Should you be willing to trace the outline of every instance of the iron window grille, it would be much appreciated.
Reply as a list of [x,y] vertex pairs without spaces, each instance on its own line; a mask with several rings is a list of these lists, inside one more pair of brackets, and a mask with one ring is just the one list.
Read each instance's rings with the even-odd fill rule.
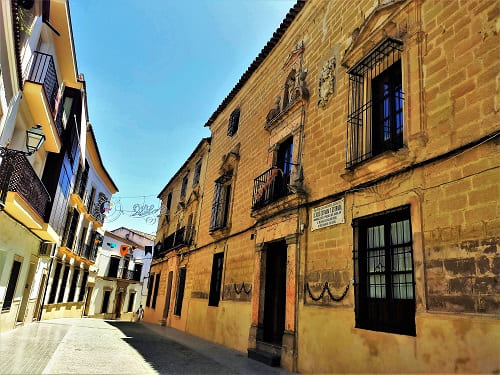
[[222,279],[223,263],[224,257],[224,253],[218,253],[214,254],[213,261],[211,279],[210,286],[209,299],[209,303],[208,301],[209,306],[218,306],[220,298],[221,293]]
[[192,186],[196,186],[199,182],[201,173],[202,162],[201,158],[196,164],[194,173],[193,182]]
[[109,263],[108,276],[109,277],[117,278],[118,276],[118,271],[120,262],[120,258],[116,257],[110,257]]
[[148,280],[148,289],[146,302],[146,306],[149,307],[150,307],[151,300],[153,288],[154,280],[154,274],[150,274]]
[[227,134],[228,136],[232,136],[237,132],[239,124],[240,114],[240,109],[238,108],[231,113],[229,120]]
[[39,178],[26,156],[18,153],[3,155],[0,167],[0,203],[5,204],[6,198],[9,191],[18,193],[26,200],[42,219],[46,220],[51,206],[51,198],[44,184]]
[[70,267],[69,264],[67,265],[65,265],[61,282],[59,294],[57,299],[57,303],[62,303],[64,298],[64,295],[67,284]]
[[77,269],[75,269],[72,276],[68,298],[68,302],[73,302],[74,300],[76,289],[77,285],[78,277],[80,273]]
[[174,315],[181,316],[183,300],[185,286],[186,276],[186,268],[181,268],[179,271],[179,278],[177,291],[175,304],[174,311]]
[[347,125],[347,143],[346,168],[351,168],[368,159],[387,150],[395,150],[403,147],[403,108],[404,94],[402,90],[401,62],[402,42],[391,38],[387,38],[375,48],[362,60],[349,70],[349,88],[348,105],[349,111]]
[[160,277],[161,273],[157,273],[155,276],[155,281],[154,290],[151,307],[152,307],[154,310],[156,306],[156,302],[158,294],[160,279]]
[[227,224],[229,213],[230,200],[231,192],[231,186],[230,182],[232,178],[232,171],[227,173],[216,180],[215,184],[210,223],[209,230],[211,232],[224,228]]
[[410,335],[415,335],[415,293],[413,267],[412,235],[409,206],[357,220],[353,223],[354,229],[354,257],[355,273],[356,327],[372,330]]
[[2,307],[2,311],[10,310],[14,296],[22,263],[16,260],[14,260],[11,271],[8,284],[7,289]]
[[136,263],[133,272],[134,272],[133,276],[133,280],[136,281],[141,281],[142,267],[143,267],[142,264],[138,263]]
[[184,177],[182,183],[181,191],[180,196],[181,199],[185,197],[186,195],[187,188],[188,184],[189,174],[189,170]]
[[172,197],[172,192],[170,192],[167,197],[166,207],[166,211],[169,212],[171,207]]
[[84,299],[86,287],[87,286],[88,274],[89,274],[87,270],[86,270],[84,271],[83,272],[83,276],[80,290],[78,298],[78,301],[83,301]]
[[62,263],[56,261],[56,265],[53,277],[53,281],[51,285],[51,288],[49,296],[48,304],[53,304],[55,301],[56,296],[57,292],[57,287],[59,280],[60,274],[62,267]]

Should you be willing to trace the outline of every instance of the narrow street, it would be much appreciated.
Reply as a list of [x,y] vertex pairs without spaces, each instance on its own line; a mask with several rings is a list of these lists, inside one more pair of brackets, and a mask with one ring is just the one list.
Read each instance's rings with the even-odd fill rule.
[[82,374],[114,374],[118,373],[151,374],[163,373],[172,374],[284,374],[288,372],[278,368],[272,368],[247,358],[244,354],[173,329],[144,323],[135,323],[119,321],[107,321],[90,319],[58,319],[34,323],[24,327],[0,334],[0,374],[59,374],[63,373]]

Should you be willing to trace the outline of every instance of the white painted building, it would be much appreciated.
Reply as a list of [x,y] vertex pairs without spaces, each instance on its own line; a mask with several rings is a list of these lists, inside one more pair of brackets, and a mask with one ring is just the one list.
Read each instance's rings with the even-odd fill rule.
[[84,163],[79,164],[75,179],[70,191],[69,203],[66,207],[66,219],[60,245],[52,260],[48,285],[43,311],[42,319],[48,319],[66,317],[78,317],[88,315],[90,307],[90,297],[93,291],[97,274],[95,264],[98,251],[103,241],[105,221],[112,195],[118,190],[105,168],[101,158],[92,126],[87,124],[84,146]]
[[[0,6],[0,304],[0,331],[8,330],[29,322],[39,317],[48,276],[48,256],[61,242],[61,223],[64,219],[57,212],[67,204],[68,196],[56,196],[63,163],[68,160],[73,167],[81,160],[80,148],[76,146],[81,140],[78,135],[86,125],[86,111],[83,112],[85,91],[84,83],[77,70],[68,2],[64,0],[26,2],[2,0]],[[30,155],[26,154],[26,141],[31,130],[37,127],[44,137],[44,142],[38,150]],[[74,179],[71,166],[66,173],[65,185],[68,189]],[[71,108],[66,100],[71,94],[76,100]]]
[[96,271],[95,283],[93,287],[88,310],[88,316],[101,318],[112,319],[132,320],[141,303],[144,307],[147,294],[147,280],[151,263],[154,241],[154,236],[127,228],[122,227],[110,232],[105,232],[102,245],[99,249],[95,265]]

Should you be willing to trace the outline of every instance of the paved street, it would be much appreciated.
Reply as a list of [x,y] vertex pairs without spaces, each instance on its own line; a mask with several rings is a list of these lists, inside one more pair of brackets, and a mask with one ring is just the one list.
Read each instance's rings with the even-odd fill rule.
[[58,319],[34,323],[24,327],[0,334],[0,374],[25,374],[29,373],[60,374],[64,373],[97,374],[155,374],[160,373],[177,374],[286,374],[283,370],[269,367],[249,359],[244,354],[175,330],[146,323],[135,323],[94,319]]

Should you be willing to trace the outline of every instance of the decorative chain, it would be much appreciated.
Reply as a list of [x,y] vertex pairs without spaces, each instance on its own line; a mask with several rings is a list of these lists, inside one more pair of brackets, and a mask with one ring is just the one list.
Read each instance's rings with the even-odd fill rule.
[[334,301],[339,302],[343,299],[344,299],[347,294],[351,284],[350,281],[345,287],[344,291],[340,297],[334,297],[330,289],[328,281],[326,281],[320,294],[318,297],[314,297],[310,289],[309,284],[310,283],[306,282],[306,289],[310,298],[315,301],[322,299],[325,293],[326,292],[327,292],[330,298]]
[[235,291],[238,295],[242,293],[243,290],[247,295],[251,292],[252,288],[252,287],[251,283],[250,286],[248,290],[246,289],[244,281],[238,291],[238,288],[236,284],[236,282],[233,286]]

